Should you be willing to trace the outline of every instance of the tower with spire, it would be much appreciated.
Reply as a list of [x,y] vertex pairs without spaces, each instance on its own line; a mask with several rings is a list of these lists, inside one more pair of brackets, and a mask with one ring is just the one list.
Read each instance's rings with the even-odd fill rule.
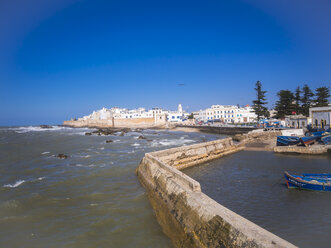
[[181,104],[179,104],[178,107],[178,112],[181,114],[183,114],[183,109]]

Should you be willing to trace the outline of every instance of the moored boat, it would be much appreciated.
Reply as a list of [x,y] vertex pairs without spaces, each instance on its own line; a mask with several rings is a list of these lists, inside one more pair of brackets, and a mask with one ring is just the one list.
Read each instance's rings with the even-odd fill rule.
[[284,146],[295,145],[299,143],[300,141],[299,137],[295,136],[277,136],[277,146]]
[[331,134],[326,134],[328,135],[323,135],[320,139],[322,143],[328,145],[326,144],[331,144]]
[[300,140],[301,144],[305,146],[308,146],[314,143],[315,143],[318,138],[317,136],[308,136],[304,137],[301,137]]
[[284,174],[286,181],[287,187],[290,188],[296,188],[309,190],[322,191],[331,191],[331,180],[330,176],[331,174],[304,174],[301,176],[289,174],[289,173],[285,171]]
[[329,178],[331,182],[331,174],[329,173],[325,173],[317,174],[313,173],[315,174],[310,173],[306,173],[301,175],[304,177],[319,178]]
[[312,132],[311,134],[313,134],[311,136],[321,137],[325,132],[326,131],[320,131],[316,132]]

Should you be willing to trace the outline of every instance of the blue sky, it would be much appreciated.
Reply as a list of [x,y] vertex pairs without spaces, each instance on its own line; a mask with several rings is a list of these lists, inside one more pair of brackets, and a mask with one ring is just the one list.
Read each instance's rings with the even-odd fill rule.
[[141,107],[175,109],[180,102],[187,111],[203,109],[213,104],[250,104],[255,96],[254,85],[257,80],[261,81],[271,108],[276,100],[276,93],[282,89],[292,90],[306,83],[313,89],[323,86],[331,86],[331,28],[331,1],[291,0],[265,1],[261,0],[203,1],[145,1],[59,0],[55,1],[29,0],[0,1],[0,125],[57,124],[72,117],[80,117],[100,108],[116,106],[131,108]]

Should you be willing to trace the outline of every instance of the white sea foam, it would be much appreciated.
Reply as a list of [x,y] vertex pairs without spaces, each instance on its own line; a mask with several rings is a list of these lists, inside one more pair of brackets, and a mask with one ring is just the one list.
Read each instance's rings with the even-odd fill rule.
[[9,184],[3,185],[3,187],[14,188],[18,187],[19,186],[25,182],[25,180],[19,180],[17,181],[13,184]]
[[88,154],[79,154],[77,155],[73,155],[73,157],[84,158],[88,158],[92,156]]
[[50,159],[55,157],[54,153],[53,155],[51,155],[47,157],[46,158],[46,159]]
[[52,128],[43,128],[39,126],[30,126],[26,127],[22,127],[14,128],[12,129],[18,133],[36,132],[45,131],[56,131],[65,129],[69,129],[67,127],[53,126],[50,127]]
[[10,128],[10,130],[14,130],[17,133],[24,133],[33,132],[52,131],[73,131],[73,133],[68,133],[70,134],[74,134],[85,135],[85,132],[88,131],[93,131],[92,129],[84,128],[74,128],[68,127],[58,126],[54,125],[56,126],[50,126],[50,128],[43,128],[39,126],[31,126],[14,128]]
[[43,152],[40,154],[44,155],[45,154],[49,154],[51,152],[49,152],[45,151],[47,152]]
[[46,177],[40,177],[34,180],[31,180],[31,182],[35,182],[44,180]]
[[136,147],[140,146],[140,144],[136,143],[132,144],[131,145],[131,146],[135,146]]
[[184,145],[190,143],[195,142],[194,140],[186,139],[183,137],[179,138],[181,139],[170,139],[154,140],[151,144],[152,147],[165,146],[175,146]]

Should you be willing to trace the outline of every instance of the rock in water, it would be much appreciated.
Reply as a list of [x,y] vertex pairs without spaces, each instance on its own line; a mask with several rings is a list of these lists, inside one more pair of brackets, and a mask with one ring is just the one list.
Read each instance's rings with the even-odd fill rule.
[[63,159],[67,159],[68,157],[69,156],[61,153],[57,155],[58,158]]
[[40,128],[46,129],[51,128],[53,128],[53,126],[47,125],[40,125]]
[[140,140],[147,139],[143,136],[141,135],[136,139]]
[[112,140],[106,140],[106,143],[112,143],[114,141]]
[[93,134],[91,132],[87,132],[86,131],[85,135],[89,136]]

